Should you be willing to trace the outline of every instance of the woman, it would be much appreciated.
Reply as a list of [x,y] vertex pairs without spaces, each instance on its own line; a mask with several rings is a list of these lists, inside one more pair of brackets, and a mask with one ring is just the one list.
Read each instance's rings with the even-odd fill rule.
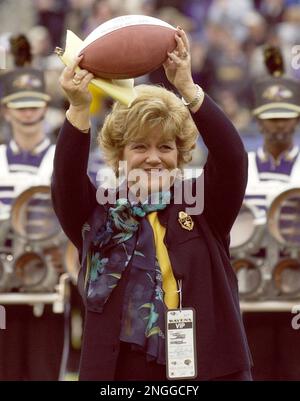
[[100,144],[108,161],[116,171],[119,161],[127,162],[127,185],[131,191],[137,180],[128,177],[136,169],[150,177],[148,181],[152,186],[152,171],[166,172],[176,170],[190,160],[196,139],[196,126],[210,151],[204,173],[204,211],[188,217],[187,204],[174,202],[174,181],[170,180],[170,192],[166,181],[154,182],[159,191],[159,201],[153,204],[141,203],[138,192],[133,202],[118,198],[114,204],[99,204],[96,199],[96,191],[86,175],[89,146],[89,106],[91,99],[87,86],[93,76],[86,71],[74,72],[80,58],[62,73],[61,84],[71,102],[67,117],[58,139],[52,187],[55,210],[66,233],[79,250],[82,266],[78,284],[86,305],[86,314],[80,373],[81,380],[165,380],[164,317],[165,309],[179,307],[178,284],[181,280],[182,306],[196,309],[197,380],[250,380],[251,359],[240,315],[237,282],[229,260],[229,232],[242,203],[247,179],[247,157],[238,134],[231,123],[209,97],[192,80],[188,38],[180,27],[176,33],[177,46],[163,66],[167,77],[184,99],[185,104],[174,94],[163,89],[149,86],[137,87],[138,96],[129,108],[116,103],[107,117],[100,135]]

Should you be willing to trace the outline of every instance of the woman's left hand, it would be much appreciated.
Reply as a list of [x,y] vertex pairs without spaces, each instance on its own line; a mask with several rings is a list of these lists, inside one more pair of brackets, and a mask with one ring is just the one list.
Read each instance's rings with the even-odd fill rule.
[[177,46],[174,51],[170,53],[168,51],[168,59],[163,65],[168,81],[177,89],[180,94],[182,94],[186,91],[188,87],[194,86],[191,70],[191,62],[190,49],[189,42],[187,36],[183,30],[178,27],[175,36]]

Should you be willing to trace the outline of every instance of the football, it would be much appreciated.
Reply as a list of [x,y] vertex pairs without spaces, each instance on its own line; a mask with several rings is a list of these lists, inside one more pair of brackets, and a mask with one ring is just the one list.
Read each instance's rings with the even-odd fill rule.
[[138,77],[151,72],[160,67],[166,60],[168,56],[167,53],[173,51],[176,47],[175,33],[176,29],[169,24],[159,19],[147,16],[139,15],[126,15],[109,20],[102,24],[89,34],[83,42],[79,54],[84,56],[79,65],[81,69],[86,69],[97,77],[108,79],[125,79]]

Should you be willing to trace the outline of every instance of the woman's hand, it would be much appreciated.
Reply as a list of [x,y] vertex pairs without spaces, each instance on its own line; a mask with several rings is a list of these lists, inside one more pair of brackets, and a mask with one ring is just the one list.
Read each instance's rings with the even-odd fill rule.
[[68,121],[79,130],[88,134],[90,127],[89,113],[92,96],[88,89],[88,85],[94,76],[86,70],[79,70],[78,65],[80,62],[82,57],[77,57],[71,66],[65,68],[62,73],[60,79],[60,83],[70,102],[70,107],[66,114]]
[[76,58],[71,66],[66,67],[63,71],[60,77],[59,81],[63,89],[66,94],[71,106],[79,110],[85,110],[89,109],[92,100],[92,96],[88,89],[89,82],[95,77],[86,70],[78,70],[77,68],[83,56]]
[[187,36],[183,30],[178,27],[175,36],[177,46],[174,51],[168,54],[168,59],[163,65],[167,78],[171,84],[175,87],[182,96],[185,97],[184,94],[190,91],[195,91],[195,86],[193,82],[191,70],[191,64],[190,49],[189,42]]

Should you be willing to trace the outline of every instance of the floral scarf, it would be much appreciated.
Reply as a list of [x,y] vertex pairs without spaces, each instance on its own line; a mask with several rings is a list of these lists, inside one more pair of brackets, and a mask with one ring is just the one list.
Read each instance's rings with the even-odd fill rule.
[[166,309],[163,299],[162,278],[161,270],[156,257],[154,239],[152,228],[146,217],[148,213],[164,209],[170,200],[170,192],[156,193],[155,200],[151,199],[151,204],[147,201],[143,203],[130,203],[127,199],[119,198],[115,206],[109,208],[106,224],[99,229],[92,242],[89,252],[89,273],[87,287],[87,301],[89,308],[98,312],[102,312],[106,302],[121,278],[124,271],[130,263],[129,277],[124,296],[120,340],[132,344],[132,348],[142,350],[146,353],[147,360],[154,360],[158,363],[165,364],[164,314]]

